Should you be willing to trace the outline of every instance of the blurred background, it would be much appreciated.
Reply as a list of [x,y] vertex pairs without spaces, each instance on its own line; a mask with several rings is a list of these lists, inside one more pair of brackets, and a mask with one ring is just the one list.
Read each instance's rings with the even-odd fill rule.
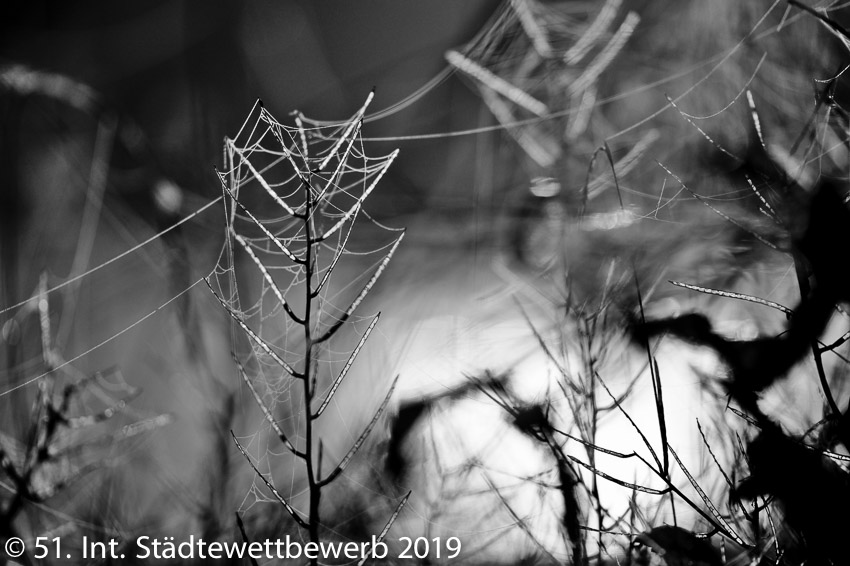
[[[478,35],[481,29],[496,30],[508,3],[489,0],[411,2],[207,1],[99,2],[79,4],[38,1],[5,7],[0,30],[0,447],[12,460],[40,442],[33,408],[46,374],[63,386],[100,372],[74,399],[75,413],[104,416],[63,444],[55,461],[37,473],[44,500],[0,519],[0,536],[83,528],[96,532],[233,537],[233,510],[248,511],[259,499],[250,470],[234,450],[228,431],[252,434],[259,416],[236,378],[231,358],[233,327],[200,281],[218,264],[226,230],[214,166],[222,167],[223,139],[235,136],[258,98],[281,122],[291,123],[293,109],[319,120],[345,120],[375,91],[374,101],[363,130],[369,156],[402,150],[367,205],[377,220],[409,228],[408,238],[366,308],[391,311],[357,373],[326,433],[343,423],[347,433],[328,441],[328,454],[342,455],[395,372],[402,373],[401,399],[448,390],[485,369],[521,376],[529,401],[552,385],[536,342],[512,301],[515,279],[533,280],[534,321],[563,315],[562,294],[591,309],[617,288],[619,309],[635,308],[632,268],[647,285],[647,310],[666,315],[710,307],[712,320],[737,338],[783,329],[784,315],[766,316],[745,304],[721,305],[663,284],[671,277],[751,293],[791,305],[798,299],[786,259],[758,247],[753,230],[782,238],[763,214],[746,178],[769,180],[758,137],[810,175],[847,169],[838,134],[808,121],[827,112],[815,103],[812,79],[828,79],[840,72],[844,44],[815,21],[776,3],[612,1],[535,2],[567,49],[607,6],[618,6],[585,60],[567,68],[537,65],[513,33]],[[559,157],[544,166],[505,129],[469,73],[450,73],[445,53],[452,49],[491,59],[493,73],[528,72],[523,87],[547,102]],[[669,372],[684,375],[679,418],[710,405],[695,393],[712,362],[693,348],[667,350]],[[341,506],[364,517],[338,528],[352,538],[371,531],[387,509],[373,510],[363,494]],[[493,431],[466,409],[447,418],[444,429]],[[640,362],[613,355],[609,367],[622,387]],[[679,180],[742,222],[733,227],[682,188]],[[816,391],[795,392],[807,424],[821,406]],[[632,26],[619,51],[592,73],[618,28]],[[528,444],[513,438],[498,458],[521,461]],[[348,487],[375,486],[371,460]],[[299,495],[298,477],[278,465],[271,470]],[[565,101],[562,83],[581,78],[589,84]],[[595,187],[599,198],[578,206],[583,183]],[[588,214],[590,230],[568,222],[579,208]],[[552,199],[542,192],[541,176],[562,188]],[[607,169],[609,156],[622,176],[617,191]],[[427,528],[423,511],[407,523],[411,531]],[[553,257],[567,264],[568,277],[551,269]],[[14,481],[0,486],[14,502]],[[759,111],[761,132],[753,125],[753,106]],[[678,432],[695,438],[691,421]],[[632,214],[621,226],[615,211]],[[612,338],[610,350],[629,348]],[[673,111],[671,99],[690,114]]]

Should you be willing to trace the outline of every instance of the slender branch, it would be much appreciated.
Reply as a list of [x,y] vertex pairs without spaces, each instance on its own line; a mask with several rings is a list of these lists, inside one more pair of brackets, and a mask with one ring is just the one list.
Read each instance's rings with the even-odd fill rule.
[[340,318],[329,327],[324,334],[315,340],[316,343],[324,342],[334,335],[339,329],[349,318],[367,295],[390,261],[393,255],[404,237],[404,233],[402,233],[392,246],[387,255],[383,258],[375,272]]
[[668,280],[672,285],[701,293],[713,295],[750,302],[763,305],[780,311],[787,315],[792,315],[793,310],[778,303],[761,298],[745,294],[715,289],[694,285],[672,280]]
[[[397,506],[377,538],[377,542],[381,542],[389,531],[411,495],[413,491],[408,491]],[[361,558],[362,559],[358,562],[358,566],[362,566],[370,556],[369,552]]]
[[318,296],[329,279],[337,264],[347,247],[348,241],[353,229],[353,222],[347,231],[342,243],[341,241],[334,252],[334,256],[330,264],[326,269],[324,274],[321,280],[311,294],[312,299]]
[[[316,376],[313,372],[314,368],[314,342],[311,329],[311,321],[314,299],[311,288],[316,262],[314,255],[314,247],[316,243],[314,237],[315,223],[312,212],[314,204],[311,185],[308,180],[303,180],[305,213],[303,219],[303,227],[305,235],[305,280],[304,284],[305,310],[303,327],[305,348],[304,362],[303,399],[305,430],[305,463],[309,497],[308,533],[311,542],[318,543],[319,539],[321,488],[313,463],[313,424],[311,418],[311,403],[314,392]],[[316,566],[319,562],[313,557],[310,561],[311,566]]]
[[306,262],[303,259],[298,257],[292,252],[275,236],[266,228],[264,224],[260,221],[243,205],[239,202],[229,188],[223,185],[223,188],[226,193],[236,205],[246,213],[254,224],[261,229],[261,230],[272,243],[285,254],[288,259],[297,264],[302,265]]
[[292,376],[296,378],[303,379],[304,375],[298,372],[289,364],[284,360],[258,335],[248,326],[236,312],[232,310],[213,288],[208,278],[203,279],[212,293],[223,307],[233,319],[253,341],[277,363],[287,371]]
[[[374,98],[375,94],[374,88],[369,94],[365,102],[357,112],[354,117],[351,118],[347,127],[336,143],[330,150],[327,157],[318,165],[317,172],[322,171],[327,166],[333,155],[337,154],[339,148],[347,137],[351,135],[352,143],[362,125],[362,121],[365,114],[366,110]],[[345,162],[344,158],[340,161]],[[358,130],[354,133],[355,128]]]
[[262,187],[277,204],[284,209],[285,212],[291,216],[298,217],[298,215],[286,202],[281,199],[264,178],[255,168],[251,162],[247,158],[241,149],[237,147],[232,140],[228,139],[225,142],[231,150],[239,156],[242,163],[246,165],[254,177]]
[[644,444],[650,452],[659,470],[663,469],[662,463],[654,449],[641,429],[637,425],[628,413],[617,400],[600,376],[597,376],[597,378],[612,400],[620,411],[626,418],[641,438]]
[[788,3],[810,14],[819,20],[846,39],[850,39],[850,32],[836,21],[818,12],[811,7],[796,0],[787,0]]
[[241,236],[236,233],[235,238],[240,244],[261,272],[264,278],[282,306],[284,310],[290,317],[293,321],[301,325],[304,325],[304,320],[297,316],[293,311],[284,297],[280,289],[272,277],[267,268],[254,253],[247,241]]
[[255,388],[247,374],[243,366],[236,355],[232,352],[232,357],[243,380],[250,390],[257,404],[263,413],[267,421],[283,443],[294,455],[303,458],[304,454],[296,449],[294,445],[289,440],[277,423],[270,411]]
[[722,516],[695,479],[682,462],[675,451],[670,446],[669,450],[683,472],[702,500],[709,509],[716,522],[723,526],[726,533],[730,534],[735,541],[742,546],[748,546],[741,537],[736,533],[732,527]]
[[371,183],[357,199],[355,203],[347,212],[343,214],[339,221],[321,235],[317,237],[314,241],[318,243],[324,241],[334,233],[358,211],[367,197],[369,196],[377,184],[381,179],[397,156],[400,151],[396,150],[389,155],[386,162],[381,167],[378,173]]
[[254,470],[256,474],[265,484],[271,491],[275,497],[284,507],[287,512],[291,515],[298,525],[304,528],[308,528],[308,524],[286,500],[263,474],[259,470],[255,465],[244,448],[238,440],[234,432],[231,429],[231,434],[234,442],[239,450]]
[[[235,514],[237,525],[243,538],[243,541],[248,545],[252,544],[247,534],[241,515],[237,512]],[[258,561],[252,556],[250,556],[252,566],[259,566]]]
[[[822,355],[816,335],[811,340],[810,346],[815,363],[816,369],[820,384],[830,410],[831,414],[837,417],[842,414],[835,400],[828,382],[823,364]],[[809,283],[809,274],[800,253],[795,251],[793,255],[796,274],[801,297],[803,301],[810,300],[811,289]]]
[[349,357],[345,365],[335,380],[320,406],[312,416],[313,420],[319,418],[330,402],[333,396],[342,382],[366,341],[380,318],[380,311],[373,319]]
[[383,401],[377,410],[372,419],[348,452],[333,471],[324,479],[318,482],[320,487],[328,484],[335,480],[343,471],[353,458],[373,429],[386,408],[398,382],[399,376],[396,376],[391,385]]

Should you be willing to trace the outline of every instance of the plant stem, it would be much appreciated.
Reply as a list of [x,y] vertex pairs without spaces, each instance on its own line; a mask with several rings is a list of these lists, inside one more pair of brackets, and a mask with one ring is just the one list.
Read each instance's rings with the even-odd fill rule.
[[[308,521],[310,542],[319,543],[319,525],[320,521],[319,510],[321,495],[321,487],[318,483],[313,464],[313,421],[311,405],[313,393],[311,382],[313,378],[313,350],[314,344],[311,329],[311,313],[313,305],[312,282],[314,271],[314,262],[313,247],[315,243],[313,234],[314,226],[312,218],[312,193],[309,181],[304,180],[305,202],[304,228],[306,241],[305,260],[305,313],[303,319],[305,346],[305,355],[303,375],[303,387],[305,430],[305,442],[304,455],[309,495],[309,508]],[[318,562],[317,557],[313,557],[310,562],[311,566],[316,566]]]

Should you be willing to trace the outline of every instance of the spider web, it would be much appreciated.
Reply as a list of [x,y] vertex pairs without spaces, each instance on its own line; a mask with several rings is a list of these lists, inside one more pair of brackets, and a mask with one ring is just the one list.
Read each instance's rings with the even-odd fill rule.
[[[564,189],[564,182],[572,185],[568,195],[578,206],[576,211],[584,211],[587,203],[634,169],[659,136],[652,128],[630,142],[627,150],[617,152],[617,158],[606,148],[611,165],[593,173],[597,150],[590,143],[598,127],[594,126],[592,117],[601,104],[598,85],[601,77],[628,42],[640,20],[636,12],[622,10],[622,0],[607,0],[597,6],[571,2],[544,3],[533,0],[513,0],[506,2],[476,37],[460,49],[446,52],[447,62],[469,79],[494,117],[527,156],[533,172],[530,189],[534,196],[544,198],[554,197]],[[591,155],[586,177],[569,182],[564,176],[570,170],[580,171],[587,165],[586,159],[574,164],[575,155]],[[619,211],[620,218],[605,218],[604,222],[618,225],[634,221],[629,211]]]
[[[470,79],[491,111],[533,161],[544,168],[551,168],[564,152],[566,144],[576,141],[587,129],[591,113],[597,101],[597,80],[627,42],[639,20],[637,13],[629,12],[617,26],[622,0],[606,0],[596,12],[576,3],[543,4],[533,0],[513,0],[504,5],[482,32],[460,50],[451,50],[446,55],[447,61]],[[573,110],[557,120],[526,122],[529,118],[546,117],[569,108]]]
[[[352,122],[322,124],[296,114],[293,127],[279,124],[259,106],[225,152],[227,167],[221,173],[223,184],[261,220],[257,223],[224,192],[225,202],[229,203],[228,231],[242,236],[270,272],[285,298],[297,290],[307,279],[297,265],[287,264],[287,257],[261,229],[260,223],[291,251],[304,248],[303,233],[288,211],[273,200],[257,177],[262,177],[294,212],[298,210],[300,177],[296,173],[315,175],[318,185],[327,187],[337,164],[345,158],[346,164],[328,192],[336,197],[322,200],[326,214],[316,214],[318,226],[333,226],[360,196],[378,173],[379,159],[369,160],[363,152],[359,124],[350,133],[346,129]],[[298,356],[299,338],[286,321],[286,314],[273,288],[235,237],[231,237],[211,280],[222,298],[282,359],[304,363]],[[559,115],[577,122],[582,98],[559,99],[550,97],[549,85],[559,73],[550,73],[549,68],[559,69],[561,77],[579,77],[582,69],[557,59],[553,65],[544,55],[529,53],[526,75],[520,74],[515,56],[489,61],[485,56],[463,50],[464,57],[533,95],[549,109],[549,116]],[[535,47],[517,6],[525,5],[545,32],[554,52],[563,55],[585,35],[602,15],[590,19],[586,13],[555,12],[551,5],[515,1],[497,21],[510,41],[504,45]],[[291,382],[271,355],[243,333],[236,319],[231,325],[233,335],[241,338],[239,353],[268,389],[263,392],[276,405],[289,400]],[[511,132],[527,132],[532,141],[536,132],[548,133],[554,157],[563,151],[560,139],[566,137],[566,123],[541,117],[490,86],[500,104],[516,114],[516,122],[501,122],[501,127]],[[339,263],[340,270],[348,259],[377,268],[387,247],[377,246],[360,253],[338,245],[346,239],[355,218],[368,218],[360,207],[322,247],[323,273],[329,273],[335,250],[343,250]],[[346,294],[369,277],[369,270],[352,279],[342,278],[354,286],[323,289],[320,320],[331,321],[346,311]],[[591,42],[582,63],[596,60],[620,29],[612,22]],[[323,351],[328,365],[342,366],[352,351],[348,348]],[[252,285],[244,286],[241,298],[236,285],[238,269],[240,282],[260,281],[259,299]],[[354,141],[350,147],[335,144],[344,134]],[[361,333],[369,320],[352,317]],[[595,96],[594,80],[582,92]],[[280,409],[276,414],[296,415],[290,420],[297,421],[298,413]],[[328,157],[324,172],[312,172]],[[505,40],[489,37],[490,47]],[[499,31],[489,27],[483,34],[489,36]],[[251,447],[268,451],[260,442]],[[205,205],[202,210],[216,204],[218,199]],[[232,259],[242,257],[239,268]],[[558,103],[568,106],[567,110],[559,109]],[[256,176],[245,160],[258,171]],[[95,268],[105,267],[118,257]],[[464,136],[476,132],[456,132]]]
[[[522,45],[531,46],[531,41],[523,28],[514,6],[526,5],[550,44],[559,49],[552,51],[563,55],[583,37],[596,38],[589,45],[589,51],[581,61],[587,62],[604,47],[618,28],[612,23],[618,18],[602,15],[613,6],[621,16],[620,2],[610,1],[603,4],[580,2],[542,3],[529,0],[503,6],[475,38],[456,52],[497,74],[503,66],[511,67],[511,59],[478,60],[474,50],[494,44],[501,35],[511,32],[513,64],[523,55]],[[699,79],[673,99],[677,102],[703,85],[740,53],[745,42],[772,39],[804,18],[805,14],[797,12],[782,14],[778,0],[763,12],[732,47],[722,46],[683,69],[671,70],[652,83],[631,88],[597,100],[589,107],[597,108],[604,104],[629,99],[648,89],[668,85],[677,80],[697,74]],[[518,108],[511,109],[518,114],[517,120],[465,130],[383,137],[363,137],[358,133],[358,142],[440,139],[475,135],[496,130],[512,132],[551,130],[554,136],[560,135],[564,128],[553,125],[571,119],[579,110],[566,104],[562,109],[552,105],[550,114],[541,117]],[[79,274],[49,286],[46,293],[51,294],[141,251],[167,234],[192,221],[216,205],[222,197],[218,197],[204,204],[175,223],[119,254]],[[88,355],[153,317],[204,280],[198,279],[145,315],[87,350],[76,354],[64,363],[70,363]],[[379,120],[396,113],[419,100],[450,76],[451,65],[404,100],[387,108],[365,116],[364,122]],[[611,143],[626,142],[625,137],[669,110],[670,104],[665,104],[652,113],[605,137]],[[323,122],[299,115],[302,124],[310,124],[310,129],[302,129],[308,137],[331,134],[340,131],[341,122]],[[620,159],[616,170],[619,178],[625,173],[620,167],[637,161],[658,135],[653,129],[646,136],[643,151],[636,145],[632,145],[632,160]],[[259,138],[256,108],[245,122],[236,139],[244,141],[254,132]],[[666,195],[649,194],[621,185],[622,190],[653,202],[658,201],[657,210],[671,202]],[[34,294],[18,302],[0,306],[0,314],[17,311],[38,297]],[[0,396],[35,383],[45,376],[39,375],[1,391]],[[548,84],[550,70],[543,68],[533,73],[537,85]],[[780,25],[764,26],[767,16],[782,15]],[[608,170],[599,175],[602,185],[611,186],[613,178]],[[804,156],[802,165],[818,162],[819,154]],[[12,81],[8,72],[2,74],[3,87],[8,87]],[[579,72],[580,68],[564,67],[565,76]],[[724,98],[716,105],[726,109],[729,100]],[[830,4],[831,9],[840,9],[845,3]],[[530,90],[529,85],[522,85],[522,77],[517,77],[518,85]],[[758,73],[758,67],[747,82],[751,82]],[[512,103],[504,100],[500,103],[511,108]],[[537,93],[539,99],[548,100],[543,94]],[[607,27],[597,25],[599,21],[608,23]],[[532,53],[531,58],[544,59]]]
[[[225,169],[219,172],[227,214],[227,239],[218,264],[206,282],[231,319],[231,342],[239,371],[254,393],[270,428],[286,443],[291,452],[305,451],[305,427],[335,402],[334,395],[377,322],[379,313],[362,316],[355,312],[386,267],[404,234],[381,224],[364,211],[364,204],[399,152],[376,157],[366,155],[360,135],[365,111],[372,99],[371,93],[362,107],[347,122],[319,125],[296,111],[291,126],[278,121],[258,102],[235,139],[225,139]],[[246,443],[266,473],[278,468],[268,462],[281,450],[256,437]],[[293,391],[293,383],[309,379],[308,394],[314,402],[311,415],[305,414],[302,388]],[[245,506],[264,499],[256,485],[246,497]],[[362,217],[364,233],[352,238],[355,222]],[[276,415],[287,416],[278,423]]]

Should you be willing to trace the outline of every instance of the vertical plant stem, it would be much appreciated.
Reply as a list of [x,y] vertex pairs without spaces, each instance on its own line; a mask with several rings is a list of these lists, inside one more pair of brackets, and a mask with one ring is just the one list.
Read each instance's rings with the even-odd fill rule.
[[[311,405],[313,390],[311,383],[314,378],[313,349],[314,345],[311,327],[313,300],[312,287],[315,259],[313,252],[314,240],[314,223],[312,218],[313,202],[313,197],[309,179],[303,182],[305,193],[305,212],[303,221],[306,241],[305,260],[305,313],[303,319],[305,346],[305,355],[303,375],[303,389],[305,432],[305,444],[304,453],[309,495],[309,510],[308,521],[310,542],[319,543],[319,527],[320,519],[319,510],[321,499],[321,486],[318,484],[313,464],[313,419]],[[316,566],[318,562],[315,557],[310,560],[311,566]]]
[[[814,336],[811,341],[811,347],[820,383],[831,414],[835,418],[839,417],[841,413],[833,396],[826,375],[822,360],[822,356],[818,342],[818,336]],[[793,258],[795,270],[801,297],[801,301],[808,300],[811,291],[808,278],[809,275],[804,265],[799,253],[794,253]]]

